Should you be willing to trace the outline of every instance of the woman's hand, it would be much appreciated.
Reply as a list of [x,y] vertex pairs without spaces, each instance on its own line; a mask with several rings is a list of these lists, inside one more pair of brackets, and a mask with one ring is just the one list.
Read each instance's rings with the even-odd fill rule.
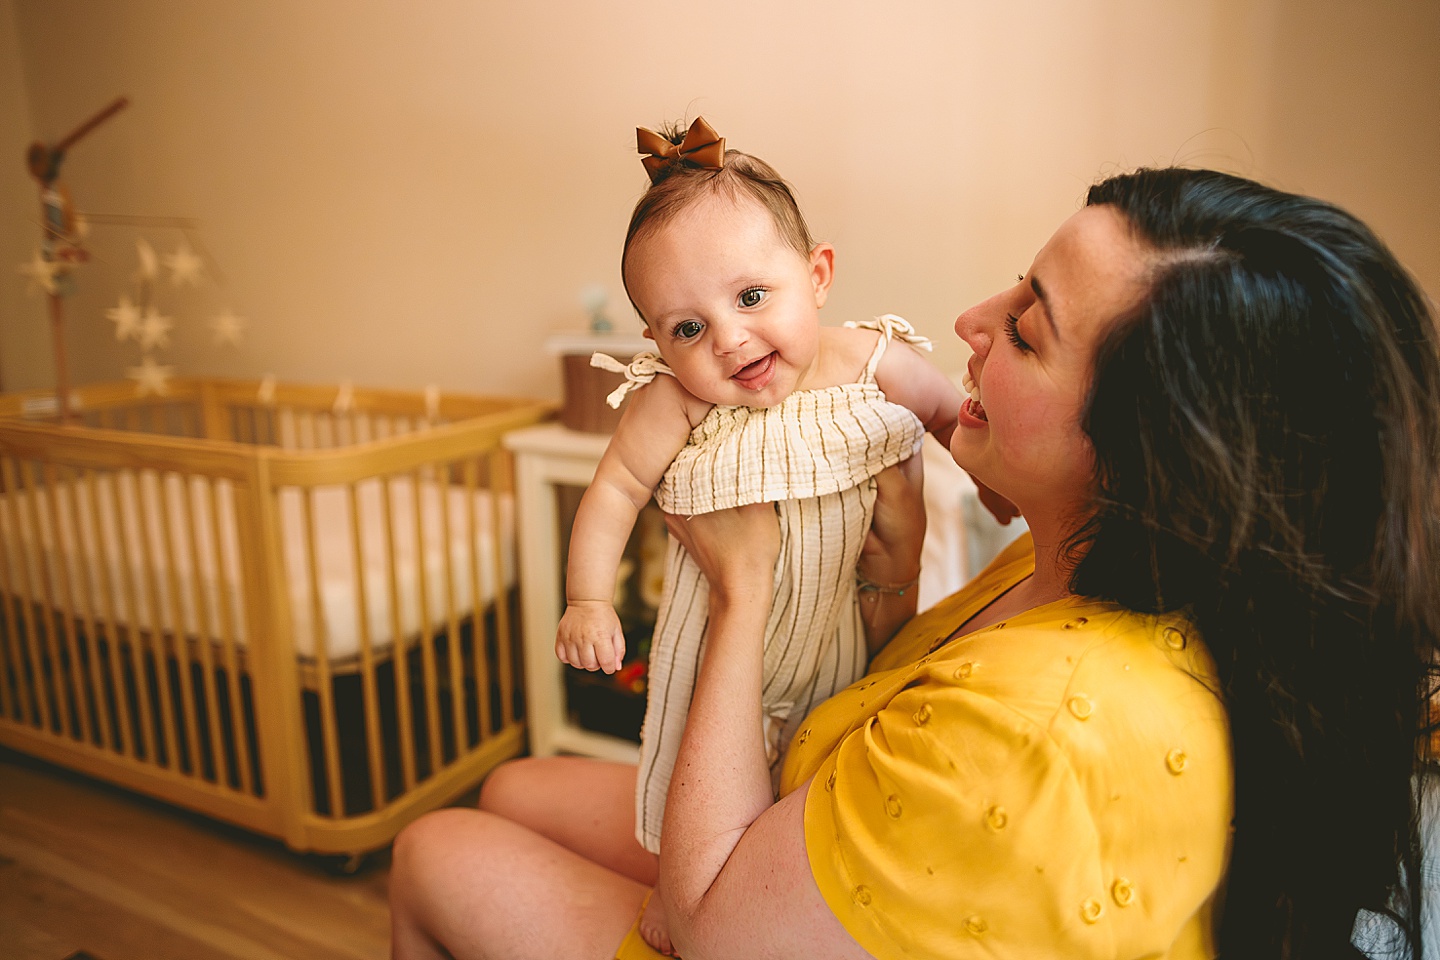
[[919,576],[920,558],[926,530],[926,517],[923,496],[923,461],[917,454],[877,475],[877,493],[871,527],[861,551],[859,573],[864,579],[886,584],[905,583]]
[[859,607],[869,653],[872,657],[918,609],[918,583],[926,522],[923,494],[923,462],[917,455],[877,475],[877,492],[872,523],[857,565]]
[[768,600],[773,588],[774,567],[779,554],[779,526],[773,503],[760,503],[698,515],[688,518],[666,514],[667,528],[693,558],[708,581],[711,592],[722,598],[738,596],[757,590]]
[[1014,519],[1022,515],[1015,504],[980,481],[966,471],[976,486],[979,500],[1001,525],[1007,525]]

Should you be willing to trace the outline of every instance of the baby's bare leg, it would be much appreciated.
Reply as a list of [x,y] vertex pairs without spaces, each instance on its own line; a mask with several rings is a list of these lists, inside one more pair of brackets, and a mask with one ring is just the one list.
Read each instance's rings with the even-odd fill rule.
[[676,956],[668,930],[668,924],[661,898],[658,893],[651,896],[647,902],[640,921],[639,928],[643,938],[653,949],[667,956]]

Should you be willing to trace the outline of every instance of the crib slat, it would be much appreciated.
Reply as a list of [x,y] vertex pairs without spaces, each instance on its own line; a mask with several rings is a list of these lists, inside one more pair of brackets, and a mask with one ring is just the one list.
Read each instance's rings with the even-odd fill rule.
[[[156,474],[165,569],[169,586],[170,616],[172,627],[170,635],[178,670],[178,677],[183,715],[183,741],[192,776],[200,777],[201,755],[198,746],[199,733],[193,686],[193,678],[183,605],[182,586],[179,576],[179,559],[176,553],[172,513],[169,502],[167,484],[168,477]],[[179,483],[182,501],[187,497],[185,474],[172,474]]]
[[136,721],[128,700],[123,691],[122,633],[118,629],[113,587],[110,581],[109,558],[111,554],[111,543],[102,512],[97,488],[98,482],[96,470],[88,470],[84,482],[91,513],[95,519],[97,552],[97,583],[100,609],[103,613],[105,634],[109,641],[109,686],[111,699],[116,713],[116,726],[120,742],[120,752],[128,758],[135,759]]
[[390,477],[385,475],[382,479],[382,513],[393,642],[394,674],[403,784],[407,792],[415,787],[416,775],[414,751],[414,736],[409,689],[408,655],[400,607],[400,593],[397,578],[397,563]]
[[77,597],[71,574],[71,558],[75,556],[65,535],[65,525],[61,510],[61,498],[57,493],[61,479],[55,463],[44,463],[42,470],[44,494],[47,504],[51,541],[54,546],[54,589],[56,605],[50,617],[59,619],[69,663],[67,670],[61,661],[54,662],[54,668],[69,676],[75,721],[71,731],[73,737],[94,744],[94,728],[83,684],[83,673],[75,626],[77,619],[75,604]]
[[[45,651],[50,657],[49,682],[45,686],[45,693],[50,696],[50,718],[54,726],[47,729],[54,733],[63,734],[68,726],[65,706],[65,683],[62,678],[63,668],[55,603],[55,569],[42,544],[55,544],[55,539],[46,537],[46,518],[40,510],[40,499],[46,495],[39,491],[43,484],[35,476],[40,470],[40,463],[31,463],[26,480],[26,494],[30,504],[30,515],[35,523],[36,565],[40,571],[39,609],[35,621],[43,625],[41,632],[45,638]],[[36,664],[41,679],[45,674],[45,664]]]
[[3,558],[4,544],[0,542],[0,603],[4,608],[4,612],[0,614],[0,630],[5,630],[0,635],[0,644],[4,649],[0,651],[0,721],[9,720],[21,721],[21,713],[12,707],[11,680],[11,652],[18,639],[13,627],[13,621],[10,615],[10,601],[7,565]]
[[[205,714],[214,772],[214,782],[218,785],[225,785],[224,755],[218,711],[211,640],[209,626],[210,622],[202,563],[198,526],[196,522],[193,500],[194,491],[189,478],[185,476],[182,494],[184,524],[188,533],[193,599],[196,621],[196,640],[200,657],[206,709]],[[204,778],[204,766],[197,754],[195,769],[196,777]],[[218,590],[223,590],[225,582],[217,570],[215,581]],[[208,487],[214,482],[213,478],[202,478],[204,487]]]
[[24,664],[17,675],[22,689],[33,692],[35,704],[35,726],[48,731],[53,726],[53,711],[45,678],[44,659],[40,651],[39,631],[41,626],[36,598],[38,588],[34,581],[34,571],[39,569],[40,557],[31,557],[30,552],[40,553],[40,549],[33,522],[33,506],[28,489],[20,485],[24,464],[7,458],[4,462],[4,484],[14,505],[18,547],[17,582],[20,588],[19,600],[25,643],[23,654]]
[[496,599],[497,661],[499,684],[503,702],[502,729],[509,728],[517,719],[515,699],[516,691],[513,661],[514,637],[511,626],[505,550],[514,550],[513,537],[507,536],[511,531],[503,524],[502,499],[513,496],[514,462],[510,451],[499,448],[485,457],[490,484],[491,538],[493,560],[492,569],[492,585]]
[[350,483],[346,488],[351,527],[352,550],[356,574],[355,581],[356,622],[361,666],[362,693],[364,698],[366,743],[370,774],[372,808],[377,811],[383,807],[386,793],[379,715],[379,707],[370,624],[362,537],[363,533],[356,486]]
[[[40,602],[40,592],[50,593],[45,587],[45,551],[41,545],[33,489],[28,485],[20,485],[24,470],[24,463],[6,461],[6,488],[13,492],[23,531],[20,537],[22,559],[24,606],[20,607],[20,615],[24,621],[24,637],[30,657],[30,672],[36,700],[40,706],[40,728],[49,732],[59,703],[50,699],[50,687],[45,678],[45,656],[40,650],[40,632],[45,632],[49,645],[49,630],[44,627],[50,607],[48,603],[41,609],[35,605]],[[35,556],[26,558],[23,544],[30,544],[30,550]],[[40,584],[36,584],[32,571],[39,573]]]
[[78,612],[81,618],[88,655],[89,699],[93,698],[95,709],[93,724],[99,735],[99,743],[109,750],[112,744],[105,689],[100,677],[100,646],[93,601],[98,591],[91,575],[92,566],[82,544],[93,541],[92,531],[83,530],[77,488],[81,482],[78,474],[72,471],[63,488],[74,535],[74,543],[65,545],[64,553],[75,558],[81,588],[74,595],[81,608]]
[[[16,620],[14,607],[22,602],[16,588],[24,561],[23,553],[18,557],[16,573],[12,576],[9,543],[0,543],[0,596],[4,609],[3,614],[6,633],[6,657],[9,675],[13,679],[16,701],[12,706],[7,695],[5,715],[20,723],[29,724],[31,716],[28,688],[25,679],[20,645],[22,641]],[[6,494],[0,497],[0,516],[17,546],[20,542],[18,510],[13,503],[17,493],[8,480],[8,470],[2,473],[7,479],[0,482]],[[6,458],[3,465],[8,468],[10,461]]]
[[[235,611],[231,606],[227,584],[241,581],[240,570],[226,570],[222,546],[224,533],[221,520],[220,499],[216,481],[212,478],[208,485],[212,531],[213,559],[217,573],[218,622],[226,673],[231,719],[232,741],[235,747],[238,781],[243,792],[253,795],[252,773],[249,752],[249,737],[244,718],[243,703],[237,658]],[[217,723],[219,707],[217,699],[216,703]]]
[[306,487],[302,497],[302,523],[305,535],[307,578],[310,592],[316,678],[320,712],[328,807],[332,819],[344,816],[344,801],[335,718],[335,710],[329,656],[327,648],[327,634],[319,569],[319,556],[314,519],[314,490]]
[[430,620],[428,579],[425,558],[424,516],[422,498],[423,475],[419,469],[411,474],[411,490],[415,524],[417,602],[420,616],[420,637],[427,726],[432,777],[441,769],[440,725],[438,704],[439,692],[432,624]]
[[482,581],[478,541],[479,535],[476,501],[478,490],[478,463],[473,459],[466,459],[463,468],[463,479],[465,502],[468,559],[471,576],[471,592],[473,600],[473,630],[472,647],[477,703],[477,739],[482,742],[493,732],[490,697],[490,672],[487,652],[487,632],[485,628],[484,598],[490,595],[497,614],[505,599],[503,593],[486,594]]
[[[450,677],[452,726],[457,759],[465,753],[469,745],[467,741],[463,676],[464,661],[455,594],[455,575],[451,550],[451,515],[449,507],[450,477],[451,465],[445,465],[438,471],[437,482],[440,515],[442,568],[444,578],[445,610],[447,633],[448,664]],[[477,595],[472,604],[478,615],[480,600]]]
[[[146,477],[154,477],[158,489],[162,480],[156,472],[147,470],[134,473],[134,500],[142,557],[142,573],[148,600],[150,649],[154,660],[157,682],[157,692],[162,722],[161,730],[165,752],[163,763],[158,753],[153,761],[168,769],[179,771],[179,740],[174,712],[169,694],[168,667],[164,630],[161,620],[157,562],[155,556],[155,547],[151,539],[151,521],[144,490]],[[141,673],[141,697],[148,695],[148,688]],[[158,494],[163,512],[163,489],[159,489]]]
[[115,473],[109,486],[112,514],[116,518],[118,545],[121,552],[120,574],[130,621],[129,631],[130,639],[129,646],[132,672],[140,714],[141,740],[144,744],[146,760],[159,766],[159,758],[155,735],[155,719],[148,691],[143,653],[143,628],[139,612],[139,597],[140,585],[136,583],[137,575],[131,568],[128,551],[126,547],[127,533],[120,491],[122,476],[129,476],[134,480],[133,486],[138,490],[139,476],[133,472],[124,474]]

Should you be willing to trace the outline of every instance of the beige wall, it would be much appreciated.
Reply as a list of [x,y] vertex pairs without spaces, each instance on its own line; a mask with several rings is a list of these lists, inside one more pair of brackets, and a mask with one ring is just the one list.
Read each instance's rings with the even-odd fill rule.
[[[20,147],[32,137],[54,138],[121,92],[134,104],[72,153],[64,175],[82,210],[200,218],[202,240],[223,271],[223,286],[164,293],[180,325],[166,357],[184,372],[398,385],[556,395],[559,365],[542,348],[549,332],[583,325],[579,289],[596,282],[610,289],[612,312],[632,324],[616,274],[625,218],[645,179],[633,152],[633,126],[702,113],[736,146],[766,157],[796,184],[817,234],[837,244],[839,269],[828,322],[896,311],[942,342],[939,361],[953,370],[964,358],[948,327],[957,311],[1011,279],[1100,174],[1138,164],[1178,161],[1229,169],[1341,202],[1372,222],[1434,294],[1440,278],[1440,5],[1430,0],[1063,0],[994,4],[968,0],[736,0],[720,6],[661,2],[382,2],[0,0],[0,157],[12,157],[0,171],[0,253],[19,263],[34,231],[33,196],[18,179]],[[100,227],[70,315],[76,381],[120,377],[139,349],[114,341],[103,315],[134,268],[134,229]],[[0,278],[0,377],[9,389],[52,382],[39,302],[21,297],[22,281],[6,268]],[[212,345],[204,321],[227,304],[252,320],[240,349]],[[167,253],[180,235],[154,229],[138,231]]]
[[43,301],[27,297],[25,280],[13,271],[15,266],[29,259],[38,239],[38,199],[34,186],[25,169],[24,156],[31,139],[31,125],[12,0],[0,0],[0,161],[0,222],[0,390],[14,386],[49,386],[53,385],[47,320]]

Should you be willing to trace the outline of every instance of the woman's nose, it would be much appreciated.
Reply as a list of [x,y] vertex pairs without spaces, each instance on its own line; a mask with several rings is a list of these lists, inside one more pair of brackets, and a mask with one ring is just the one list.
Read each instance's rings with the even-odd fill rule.
[[973,353],[982,358],[987,355],[993,342],[993,325],[988,318],[990,312],[986,308],[992,305],[993,298],[964,311],[955,321],[955,332],[971,349]]

